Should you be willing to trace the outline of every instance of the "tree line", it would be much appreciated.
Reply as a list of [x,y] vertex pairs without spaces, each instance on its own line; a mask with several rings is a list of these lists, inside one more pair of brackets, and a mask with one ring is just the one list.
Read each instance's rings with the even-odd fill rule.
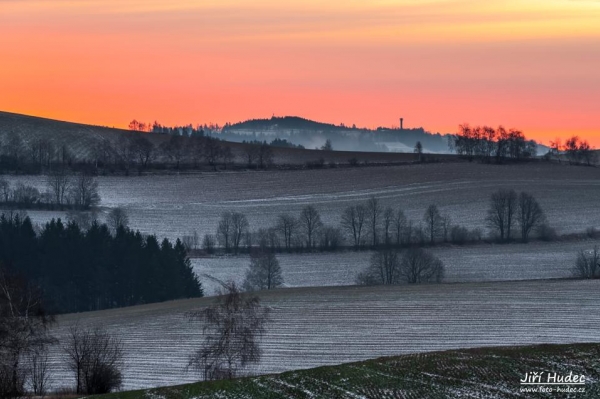
[[203,135],[186,136],[174,135],[156,145],[156,140],[150,140],[148,134],[140,132],[116,135],[116,141],[104,137],[94,138],[94,142],[90,144],[85,153],[77,154],[68,142],[63,142],[54,137],[37,137],[25,142],[17,132],[9,132],[5,141],[0,150],[0,169],[18,172],[43,172],[66,168],[91,173],[110,170],[121,170],[129,173],[133,168],[142,171],[151,167],[165,167],[170,164],[177,169],[184,167],[198,168],[203,163],[215,169],[219,165],[226,167],[234,162],[232,150],[219,139]]
[[527,140],[522,131],[515,129],[506,130],[502,125],[497,128],[489,126],[471,126],[468,124],[461,124],[457,133],[448,137],[448,146],[451,151],[455,151],[458,155],[463,156],[470,160],[478,159],[484,162],[489,163],[493,161],[500,163],[507,159],[510,159],[518,161],[535,157],[537,153],[537,143],[532,140]]
[[590,166],[597,161],[597,154],[587,141],[579,138],[578,136],[573,136],[566,140],[564,146],[559,138],[558,138],[551,142],[550,147],[551,149],[548,155],[549,158],[552,157],[556,158],[561,163],[561,155],[565,154],[570,164],[584,164]]
[[46,177],[46,191],[42,192],[35,187],[21,183],[17,183],[13,188],[8,180],[0,178],[0,205],[11,208],[22,209],[42,208],[47,209],[61,209],[88,210],[98,205],[101,199],[98,192],[98,182],[96,178],[88,174],[83,173],[78,175],[72,175],[65,169],[61,169],[52,170]]
[[64,223],[59,219],[50,221],[43,226],[39,234],[35,232],[30,219],[19,215],[3,214],[0,218],[0,263],[8,272],[20,274],[29,281],[39,285],[43,291],[48,308],[54,312],[63,313],[98,310],[174,299],[202,296],[202,288],[193,271],[184,246],[178,239],[174,245],[166,239],[160,243],[154,235],[146,236],[121,226],[112,231],[107,225],[94,222],[88,230],[83,230],[74,222]]
[[[453,222],[450,215],[442,213],[437,205],[433,204],[427,207],[420,222],[416,222],[408,219],[402,209],[384,205],[375,196],[362,203],[348,206],[342,211],[338,226],[324,223],[318,210],[312,205],[305,206],[298,215],[279,214],[273,226],[252,231],[247,216],[240,212],[225,211],[221,216],[215,234],[206,234],[201,241],[196,233],[182,238],[189,251],[200,248],[209,254],[221,249],[226,252],[238,253],[256,248],[265,248],[271,251],[336,250],[348,245],[356,249],[399,248],[434,245],[440,243],[464,244],[484,240],[484,232],[481,228],[469,229]],[[485,221],[492,239],[504,242],[517,238],[526,243],[535,232],[541,239],[555,239],[556,233],[548,224],[544,211],[534,196],[526,192],[517,193],[513,190],[501,189],[491,194],[489,207]]]

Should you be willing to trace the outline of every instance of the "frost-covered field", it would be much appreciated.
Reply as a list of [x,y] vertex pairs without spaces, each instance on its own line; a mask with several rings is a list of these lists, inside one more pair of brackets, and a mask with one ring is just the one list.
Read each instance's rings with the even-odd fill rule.
[[[435,248],[431,251],[442,260],[447,268],[445,282],[466,282],[563,278],[571,276],[571,271],[579,250],[590,250],[600,242],[591,240],[575,242],[562,242],[501,245],[486,245],[466,247],[453,247]],[[349,252],[302,254],[277,254],[286,287],[296,287],[354,285],[357,274],[368,266],[372,252]],[[206,277],[208,275],[222,281],[233,280],[241,283],[250,262],[248,256],[222,256],[209,258],[198,258],[192,259],[194,270],[201,280],[206,295],[214,295],[220,287],[218,283]]]
[[[380,198],[384,204],[403,209],[408,217],[419,223],[427,206],[436,203],[443,213],[449,214],[454,222],[465,226],[485,228],[485,217],[490,193],[500,187],[529,191],[535,195],[545,210],[550,222],[560,233],[579,232],[590,226],[600,227],[600,213],[596,211],[600,193],[600,169],[540,163],[513,165],[490,165],[459,163],[439,163],[414,165],[294,171],[234,172],[205,173],[189,175],[172,175],[116,177],[99,177],[102,213],[106,214],[108,208],[120,206],[129,210],[131,228],[172,238],[190,234],[194,230],[201,234],[214,233],[221,213],[226,210],[240,211],[247,215],[252,228],[272,225],[280,212],[298,214],[304,205],[313,204],[320,211],[325,222],[338,225],[342,210],[347,206],[374,196]],[[13,182],[24,181],[45,190],[44,176],[4,176]],[[53,216],[65,216],[61,213],[29,211],[35,221],[42,222]]]
[[[261,293],[265,304],[272,308],[272,322],[263,343],[264,359],[260,366],[253,369],[253,373],[270,373],[407,353],[471,347],[549,343],[599,342],[600,316],[598,309],[598,296],[600,281],[542,280],[537,281],[449,284],[422,286],[372,287],[335,287],[290,289]],[[206,305],[213,298],[203,298],[81,314],[60,316],[55,332],[58,339],[63,338],[68,326],[78,320],[82,323],[102,325],[122,338],[127,352],[124,388],[128,389],[178,384],[198,380],[197,376],[183,370],[187,356],[200,340],[200,326],[187,322],[183,312]],[[59,361],[58,353],[53,352],[53,386],[73,385],[73,379]]]

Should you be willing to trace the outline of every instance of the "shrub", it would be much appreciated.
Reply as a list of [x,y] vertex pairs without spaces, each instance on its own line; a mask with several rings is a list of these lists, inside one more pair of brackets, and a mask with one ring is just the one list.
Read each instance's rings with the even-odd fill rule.
[[555,229],[548,225],[549,224],[544,223],[537,228],[537,234],[540,239],[544,241],[554,241],[558,239],[558,235]]
[[600,278],[600,252],[598,246],[595,246],[593,250],[589,251],[579,251],[573,271],[573,275],[578,278],[589,279]]
[[465,244],[468,239],[469,233],[467,228],[460,226],[456,225],[451,228],[450,235],[450,239],[452,243],[460,245]]

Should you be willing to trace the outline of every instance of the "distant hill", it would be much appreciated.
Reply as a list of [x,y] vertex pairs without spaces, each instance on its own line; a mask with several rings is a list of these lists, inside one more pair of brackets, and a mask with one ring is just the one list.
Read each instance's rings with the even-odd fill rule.
[[[274,166],[307,167],[317,167],[342,165],[387,164],[411,163],[417,161],[413,149],[418,140],[422,143],[425,153],[433,153],[425,161],[459,161],[455,155],[448,155],[447,135],[427,133],[423,128],[405,129],[394,129],[380,128],[373,130],[322,123],[298,117],[276,117],[268,119],[258,119],[225,126],[221,132],[212,132],[210,136],[220,139],[220,147],[231,150],[230,167],[243,168],[247,167],[247,154],[250,147],[242,142],[271,142],[277,138],[306,148],[287,148],[279,146],[272,146]],[[17,138],[20,143],[19,156],[26,161],[31,158],[44,147],[54,158],[54,162],[65,164],[64,156],[68,152],[69,164],[96,163],[98,152],[109,149],[118,157],[130,139],[142,136],[151,142],[154,148],[150,168],[163,170],[172,167],[172,161],[158,148],[171,137],[167,134],[138,132],[122,129],[75,123],[0,111],[0,169],[9,171],[14,169],[7,165],[7,158],[13,158],[16,154],[10,144]],[[329,139],[332,143],[334,151],[314,151]],[[193,146],[186,146],[187,157],[192,158],[191,152],[200,150]],[[215,169],[204,164],[194,165],[195,169]],[[185,170],[191,167],[190,159],[181,161]],[[543,152],[546,147],[540,147],[539,151]],[[229,167],[220,164],[220,169]]]
[[[172,167],[172,161],[159,150],[159,146],[171,138],[166,134],[140,132],[76,123],[0,111],[0,169],[10,171],[14,169],[8,163],[7,159],[16,157],[15,150],[11,146],[15,141],[19,141],[19,158],[26,162],[38,155],[34,154],[43,149],[52,155],[52,159],[48,162],[65,164],[64,154],[68,152],[69,164],[95,164],[99,151],[110,150],[119,157],[127,145],[127,140],[142,136],[152,143],[154,151],[149,167],[164,171],[164,166]],[[272,147],[274,166],[305,167],[327,167],[334,165],[394,164],[416,162],[415,153],[391,153],[369,152],[366,144],[355,151],[350,152],[338,151],[315,151],[313,146],[307,146],[308,149]],[[251,145],[242,143],[243,140],[251,141],[252,136],[240,136],[236,134],[228,134],[226,129],[221,133],[212,133],[212,137],[224,140],[219,142],[222,148],[229,148],[232,156],[229,161],[238,168],[245,168],[247,164],[247,152]],[[333,126],[295,118],[286,118],[284,123],[293,126],[303,125],[318,126]],[[436,156],[436,160],[456,160],[455,156]],[[214,169],[205,163],[193,167],[197,169]],[[188,153],[187,157],[191,159],[191,152],[200,150],[186,146]],[[191,168],[191,162],[188,158],[184,169]],[[234,167],[219,163],[219,169]],[[357,133],[358,143],[365,137]],[[335,128],[341,131],[349,130],[344,128]],[[37,174],[40,170],[28,170]],[[333,149],[342,150],[341,146],[335,149],[336,141]],[[29,171],[20,169],[20,173]],[[274,139],[271,135],[269,142]]]
[[263,141],[269,141],[275,138],[284,139],[307,148],[320,148],[328,139],[332,142],[334,150],[351,151],[406,152],[412,152],[418,140],[422,143],[425,152],[442,154],[448,152],[447,135],[429,133],[422,128],[409,128],[399,129],[385,128],[369,129],[353,126],[337,125],[319,122],[295,116],[287,116],[283,117],[273,117],[269,119],[255,119],[224,126],[222,134],[230,141],[256,140]]
[[308,130],[347,130],[348,128],[341,126],[337,126],[333,124],[318,122],[303,118],[294,116],[286,116],[284,117],[273,117],[269,119],[253,119],[231,125],[229,127],[234,130],[240,129],[251,130],[285,129]]

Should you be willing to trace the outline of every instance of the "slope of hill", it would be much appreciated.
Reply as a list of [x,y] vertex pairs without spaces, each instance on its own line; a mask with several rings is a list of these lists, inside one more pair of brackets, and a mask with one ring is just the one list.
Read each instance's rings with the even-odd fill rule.
[[[293,288],[259,292],[262,302],[271,308],[271,319],[263,343],[264,356],[260,364],[246,371],[256,374],[268,374],[412,353],[490,346],[529,345],[547,343],[565,344],[588,342],[599,342],[600,318],[597,301],[600,280],[540,280],[519,282],[471,283],[407,286]],[[86,326],[102,326],[123,340],[125,352],[124,389],[140,389],[198,381],[198,375],[185,370],[189,355],[202,341],[202,326],[187,321],[185,312],[210,305],[215,297],[198,298],[101,311],[58,316],[54,336],[63,343],[70,325],[77,322]],[[52,378],[55,387],[73,386],[73,374],[66,368],[60,343],[51,350]]]
[[79,159],[91,159],[94,146],[106,139],[113,144],[117,143],[120,137],[136,135],[136,133],[127,130],[96,126],[62,121],[0,111],[0,140],[3,145],[7,145],[11,135],[16,134],[21,138],[25,147],[37,139],[42,138],[51,140],[55,148],[59,148],[63,145],[68,145],[70,152]]
[[[449,351],[384,358],[366,361],[258,377],[250,377],[227,381],[203,382],[186,385],[138,391],[124,392],[101,396],[106,399],[180,398],[184,399],[225,398],[357,398],[451,398],[474,397],[482,398],[553,397],[596,398],[600,396],[600,365],[597,360],[600,355],[600,344],[579,344],[575,345],[545,345],[521,347],[502,347]],[[584,385],[547,385],[542,387],[553,391],[541,391],[538,385],[520,385],[526,373],[541,372],[545,383],[548,375],[583,375],[585,379]]]
[[276,138],[285,139],[295,144],[302,145],[307,148],[318,148],[324,144],[326,140],[330,140],[335,150],[352,151],[363,150],[385,152],[411,152],[418,140],[422,143],[425,152],[434,153],[448,153],[448,139],[447,135],[434,134],[427,132],[422,128],[405,128],[401,129],[385,128],[370,129],[344,126],[318,122],[298,117],[288,116],[284,117],[273,117],[269,119],[255,119],[225,126],[222,133],[228,140],[235,141],[249,140],[270,141]]
[[[130,138],[142,135],[152,142],[156,150],[160,144],[169,139],[169,135],[143,133],[120,129],[81,124],[5,112],[0,112],[0,143],[8,152],[11,137],[18,136],[23,144],[22,156],[25,158],[29,156],[37,139],[45,139],[51,142],[54,149],[59,152],[62,147],[68,148],[69,153],[75,158],[75,162],[89,162],[95,159],[95,153],[103,143],[109,143],[112,149],[117,150],[123,146],[123,138]],[[330,164],[347,165],[351,163],[361,165],[365,163],[389,164],[410,163],[417,161],[416,155],[411,153],[383,153],[365,152],[369,149],[361,146],[359,151],[350,152],[344,151],[317,151],[313,149],[287,148],[272,147],[274,165],[323,167]],[[221,146],[230,148],[232,157],[229,161],[241,167],[246,167],[247,152],[249,145],[238,142],[221,142]],[[151,165],[164,164],[169,161],[165,155],[155,151]],[[436,160],[457,161],[456,157],[452,155],[435,155]],[[214,137],[227,140],[229,136],[223,133]]]

